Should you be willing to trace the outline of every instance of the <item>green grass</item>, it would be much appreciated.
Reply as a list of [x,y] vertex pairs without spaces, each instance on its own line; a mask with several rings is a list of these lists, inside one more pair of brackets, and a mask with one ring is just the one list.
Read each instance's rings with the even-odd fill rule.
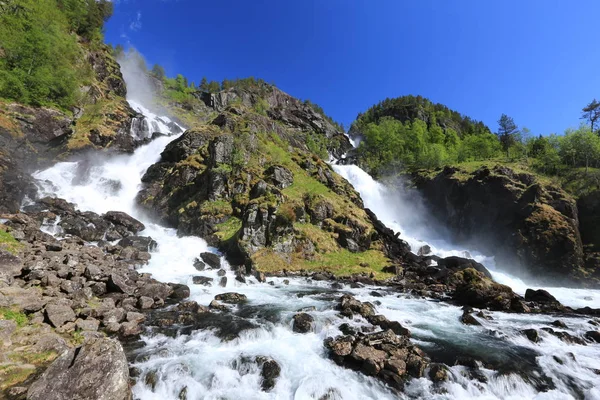
[[8,252],[12,254],[17,254],[23,245],[16,240],[10,233],[3,230],[4,226],[0,224],[0,249]]
[[215,234],[218,236],[221,241],[226,241],[234,237],[236,233],[240,230],[242,226],[242,222],[239,218],[235,217],[230,217],[226,222],[216,225],[217,231]]
[[[200,209],[203,214],[209,214],[217,216],[221,215],[225,216],[226,215],[231,215],[233,211],[232,207],[231,202],[223,200],[216,200],[214,201],[206,201],[201,204]],[[188,204],[188,208],[189,207],[196,202]]]
[[292,254],[290,260],[286,259],[268,249],[263,249],[251,256],[258,270],[264,272],[277,272],[285,269],[295,271],[301,270],[318,271],[327,271],[332,273],[337,276],[348,276],[352,274],[367,273],[373,272],[378,279],[385,279],[394,276],[381,270],[391,262],[381,251],[372,249],[359,253],[353,253],[345,249],[340,248],[336,251],[323,254],[317,254],[314,260],[307,260]]
[[7,308],[0,308],[0,320],[14,320],[17,326],[21,327],[27,324],[28,318],[23,312],[17,311],[13,309]]

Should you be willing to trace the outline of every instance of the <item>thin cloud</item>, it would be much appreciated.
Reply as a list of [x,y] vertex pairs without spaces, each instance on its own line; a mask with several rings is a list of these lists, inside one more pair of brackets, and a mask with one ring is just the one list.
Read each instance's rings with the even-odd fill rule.
[[140,11],[138,11],[135,19],[130,23],[129,28],[132,31],[139,31],[142,27],[142,15]]

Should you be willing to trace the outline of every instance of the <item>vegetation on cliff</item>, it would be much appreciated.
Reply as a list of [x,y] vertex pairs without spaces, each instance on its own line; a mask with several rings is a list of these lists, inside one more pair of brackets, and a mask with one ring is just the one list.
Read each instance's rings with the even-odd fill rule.
[[104,22],[112,13],[112,2],[105,0],[8,0],[0,3],[0,97],[17,101],[24,104],[57,106],[65,109],[69,109],[80,102],[78,88],[92,82],[92,73],[89,65],[81,62],[82,50],[79,42],[86,42],[88,46],[102,46],[101,30]]

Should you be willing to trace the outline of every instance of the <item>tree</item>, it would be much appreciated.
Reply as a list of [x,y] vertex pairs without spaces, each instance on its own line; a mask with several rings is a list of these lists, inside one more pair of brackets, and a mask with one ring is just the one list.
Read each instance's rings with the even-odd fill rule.
[[589,121],[591,128],[592,133],[597,132],[594,130],[596,121],[600,118],[600,103],[595,98],[591,102],[582,109],[582,114],[581,118]]
[[162,80],[164,79],[166,75],[165,71],[163,67],[155,63],[151,71],[151,74],[158,79]]
[[199,88],[202,91],[208,91],[208,82],[206,77],[203,77],[201,80]]
[[516,142],[516,136],[519,132],[518,128],[513,119],[505,114],[502,114],[498,121],[499,127],[497,134],[503,149],[509,157],[509,150],[512,145]]

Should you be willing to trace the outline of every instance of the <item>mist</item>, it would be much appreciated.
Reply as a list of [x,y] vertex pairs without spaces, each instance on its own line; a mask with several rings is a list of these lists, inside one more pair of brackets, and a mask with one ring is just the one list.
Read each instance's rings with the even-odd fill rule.
[[149,109],[155,111],[160,111],[156,99],[157,82],[148,74],[147,65],[143,55],[133,48],[131,48],[116,59],[120,65],[122,74],[127,87],[127,100],[134,101],[143,105]]

